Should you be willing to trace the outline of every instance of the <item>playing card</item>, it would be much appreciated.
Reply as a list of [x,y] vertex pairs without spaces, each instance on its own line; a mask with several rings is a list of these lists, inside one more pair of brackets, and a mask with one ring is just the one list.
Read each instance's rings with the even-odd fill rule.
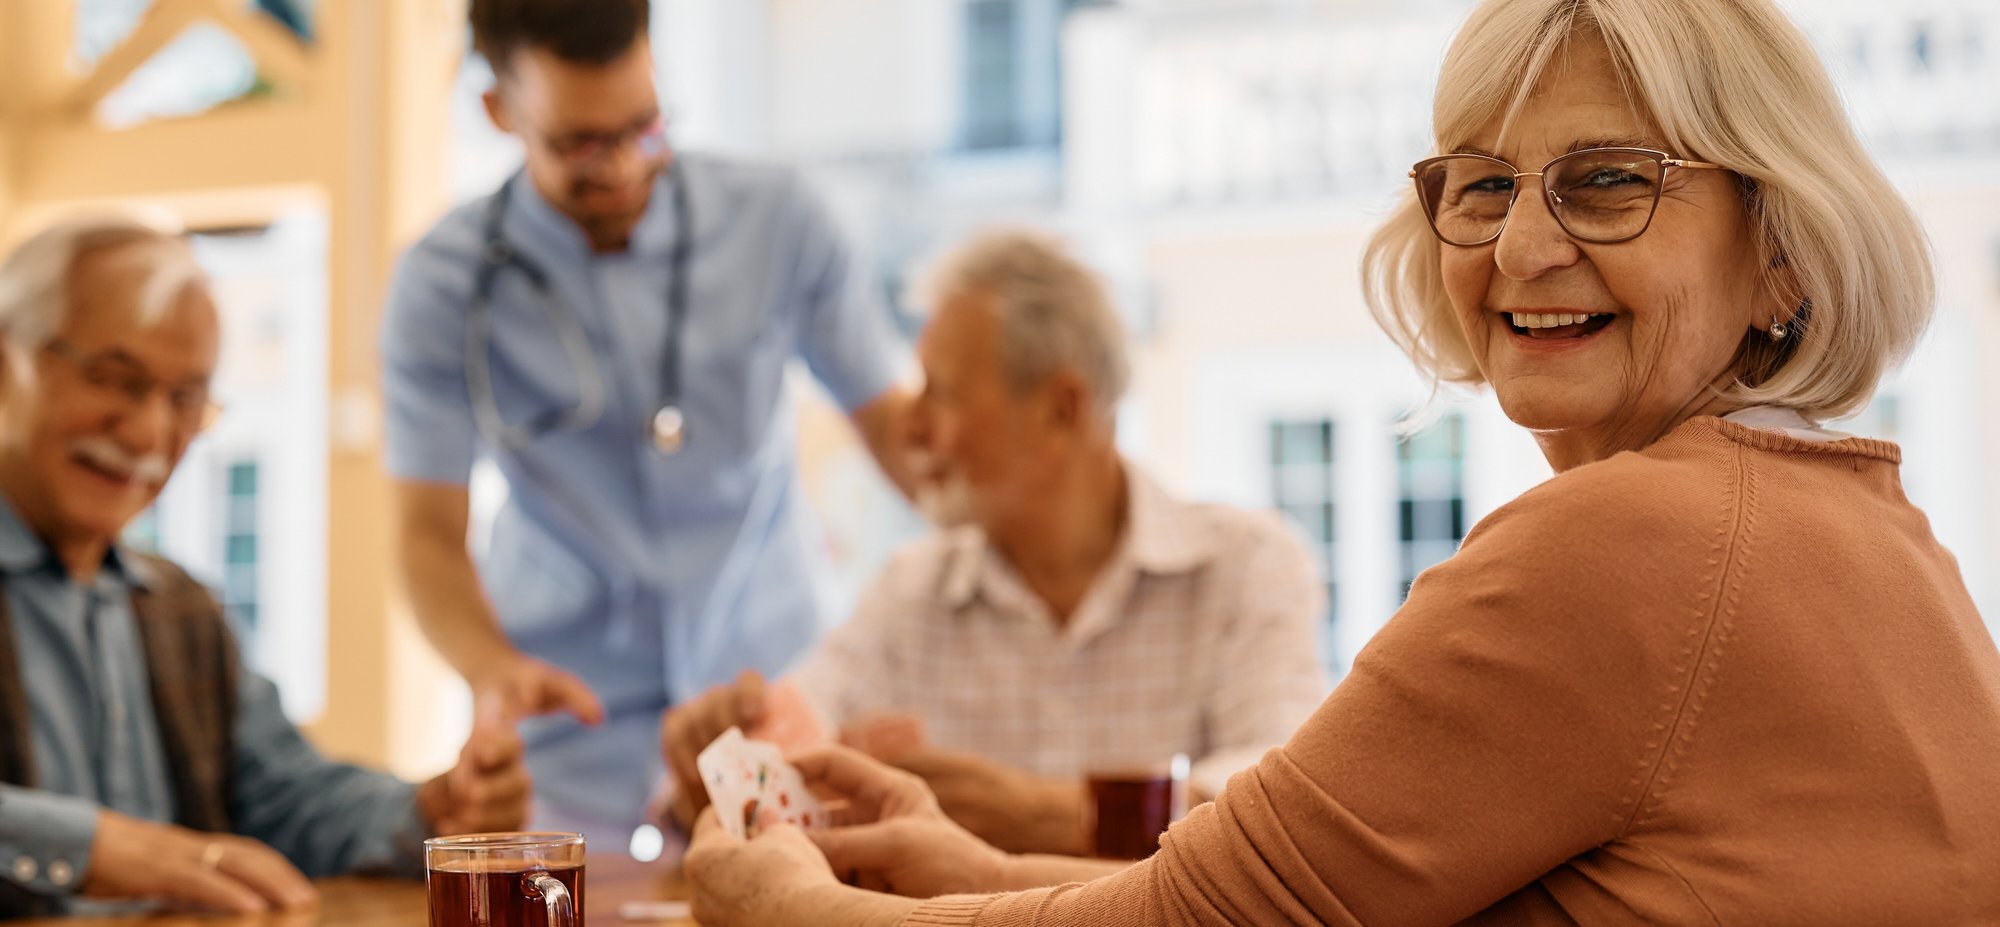
[[724,829],[741,839],[746,837],[761,808],[774,808],[784,822],[815,830],[825,824],[825,814],[818,800],[806,788],[799,772],[783,760],[781,751],[775,745],[745,738],[738,728],[730,728],[697,757],[697,765]]
[[815,830],[825,825],[825,815],[819,801],[806,787],[802,776],[795,767],[774,756],[768,773],[764,778],[760,799],[760,806],[775,809],[784,822],[809,830]]
[[[744,749],[751,765],[751,771],[758,788],[757,809],[768,808],[776,810],[783,822],[809,829],[820,827],[825,817],[818,801],[806,788],[801,774],[782,758],[782,752],[776,745],[761,741],[746,739]],[[754,810],[748,819],[754,822]]]
[[754,818],[758,796],[758,789],[747,748],[747,742],[738,728],[730,727],[697,756],[697,768],[723,828],[738,839],[747,838],[748,823]]

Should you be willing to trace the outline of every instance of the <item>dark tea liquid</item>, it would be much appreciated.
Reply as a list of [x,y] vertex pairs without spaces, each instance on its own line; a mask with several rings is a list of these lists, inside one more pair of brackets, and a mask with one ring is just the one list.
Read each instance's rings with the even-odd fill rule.
[[577,927],[584,925],[584,868],[525,868],[519,862],[481,865],[469,862],[452,863],[448,869],[434,868],[428,871],[429,927],[565,927],[559,919],[551,919],[548,905],[531,878],[536,872],[545,872],[565,885],[573,901]]
[[1089,787],[1095,810],[1092,854],[1100,858],[1139,860],[1148,859],[1158,848],[1158,838],[1181,813],[1184,794],[1181,786],[1167,775],[1155,778],[1090,778]]

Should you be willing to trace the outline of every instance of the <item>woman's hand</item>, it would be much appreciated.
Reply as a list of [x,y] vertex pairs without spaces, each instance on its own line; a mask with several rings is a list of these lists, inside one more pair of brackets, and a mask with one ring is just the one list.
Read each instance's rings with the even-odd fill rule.
[[811,790],[847,800],[847,825],[809,834],[833,872],[860,886],[918,899],[947,894],[1005,891],[1010,857],[980,840],[946,816],[925,782],[917,776],[885,765],[849,748],[829,746],[806,751],[790,757]]
[[722,830],[712,807],[700,814],[683,867],[693,891],[693,913],[699,922],[710,927],[808,925],[820,927],[894,927],[915,906],[910,902],[848,888],[837,883],[825,859],[799,828],[781,824],[776,812],[768,810],[759,815],[757,836],[741,841]]

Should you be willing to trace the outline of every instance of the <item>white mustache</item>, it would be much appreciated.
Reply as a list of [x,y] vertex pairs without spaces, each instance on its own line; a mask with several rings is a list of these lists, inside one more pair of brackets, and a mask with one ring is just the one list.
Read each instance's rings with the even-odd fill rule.
[[172,464],[164,454],[154,453],[138,456],[129,453],[113,440],[100,436],[81,438],[72,444],[72,452],[85,459],[94,466],[120,476],[129,481],[150,485],[163,484],[171,474]]

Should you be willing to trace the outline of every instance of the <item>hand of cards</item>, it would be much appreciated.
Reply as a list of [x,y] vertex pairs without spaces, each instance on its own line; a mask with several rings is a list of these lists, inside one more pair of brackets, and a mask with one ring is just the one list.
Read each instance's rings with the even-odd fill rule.
[[730,727],[697,756],[697,768],[723,828],[739,839],[747,839],[761,809],[772,808],[784,822],[813,831],[824,826],[826,815],[819,801],[807,790],[798,771],[783,760],[781,750],[773,744],[746,739],[738,728]]

